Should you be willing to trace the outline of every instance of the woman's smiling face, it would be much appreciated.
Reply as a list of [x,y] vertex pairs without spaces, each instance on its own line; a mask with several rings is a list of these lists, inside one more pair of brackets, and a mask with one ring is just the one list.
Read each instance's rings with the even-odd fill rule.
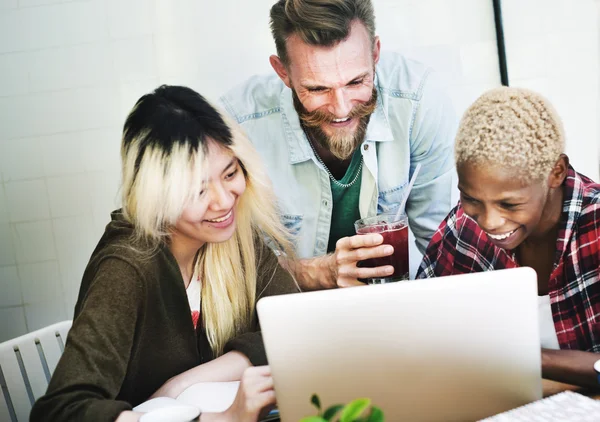
[[236,228],[236,212],[235,208],[246,188],[246,181],[243,169],[238,159],[229,151],[213,142],[209,143],[207,162],[209,166],[209,178],[198,198],[187,205],[174,227],[172,236],[183,237],[194,243],[199,247],[205,243],[217,243],[226,241],[232,237]]
[[460,199],[465,213],[472,218],[487,235],[491,242],[502,249],[515,249],[526,239],[538,229],[548,200],[548,187],[545,181],[536,181],[526,184],[510,170],[492,166],[463,163],[457,169],[459,180]]

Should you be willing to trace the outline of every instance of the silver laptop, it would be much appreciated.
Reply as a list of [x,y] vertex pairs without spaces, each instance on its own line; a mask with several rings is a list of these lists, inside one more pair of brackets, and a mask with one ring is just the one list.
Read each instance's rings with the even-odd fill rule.
[[541,359],[538,320],[537,279],[535,272],[529,267],[431,279],[269,297],[259,300],[257,307],[268,359],[272,370],[279,410],[283,422],[292,422],[317,413],[310,402],[311,395],[318,394],[324,407],[366,397],[383,410],[386,421],[473,421],[505,411],[541,398]]

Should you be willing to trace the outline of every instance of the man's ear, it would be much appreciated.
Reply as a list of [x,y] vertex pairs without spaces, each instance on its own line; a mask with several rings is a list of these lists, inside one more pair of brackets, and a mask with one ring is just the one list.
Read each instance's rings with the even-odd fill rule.
[[290,78],[289,77],[289,73],[286,67],[278,56],[272,54],[269,59],[271,65],[277,74],[287,87],[291,88]]
[[561,154],[559,158],[556,162],[552,169],[548,178],[548,187],[555,189],[561,186],[566,178],[568,173],[569,167],[569,159],[567,155]]
[[373,50],[372,54],[373,62],[376,66],[380,58],[381,45],[379,36],[375,36],[374,42],[373,45]]

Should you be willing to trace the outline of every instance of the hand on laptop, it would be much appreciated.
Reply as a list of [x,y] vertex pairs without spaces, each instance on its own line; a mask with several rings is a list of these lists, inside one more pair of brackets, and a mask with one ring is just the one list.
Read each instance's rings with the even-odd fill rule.
[[333,255],[337,269],[337,287],[347,287],[359,285],[364,285],[357,279],[380,278],[392,275],[395,269],[390,265],[370,268],[366,267],[358,267],[359,261],[388,256],[393,254],[393,247],[389,245],[383,245],[383,237],[379,234],[362,234],[341,238],[336,244],[336,249]]
[[270,410],[276,402],[273,381],[269,366],[261,366],[259,367],[251,367],[245,370],[241,380],[238,392],[232,405],[225,413],[227,420],[243,422],[256,422],[261,414],[261,411],[267,407],[266,411]]

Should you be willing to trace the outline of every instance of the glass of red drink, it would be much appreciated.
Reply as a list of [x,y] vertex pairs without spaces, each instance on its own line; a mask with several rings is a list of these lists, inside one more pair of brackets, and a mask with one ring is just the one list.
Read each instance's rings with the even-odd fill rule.
[[370,284],[380,284],[405,280],[409,279],[408,233],[408,217],[402,213],[398,219],[395,214],[389,213],[361,219],[355,222],[355,229],[357,234],[380,233],[383,237],[383,244],[391,245],[394,249],[393,255],[371,259],[359,262],[359,265],[363,267],[376,267],[390,265],[394,267],[394,273],[390,276],[383,278],[373,278],[366,280]]

